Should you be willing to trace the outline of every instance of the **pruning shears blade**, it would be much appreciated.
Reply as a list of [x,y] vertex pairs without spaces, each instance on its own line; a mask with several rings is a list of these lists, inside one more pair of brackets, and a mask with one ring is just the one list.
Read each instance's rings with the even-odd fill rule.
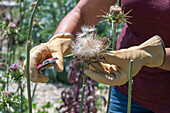
[[54,58],[50,58],[46,59],[43,63],[38,65],[37,68],[39,70],[41,70],[51,64],[55,63],[56,59],[57,60],[59,59],[56,57]]

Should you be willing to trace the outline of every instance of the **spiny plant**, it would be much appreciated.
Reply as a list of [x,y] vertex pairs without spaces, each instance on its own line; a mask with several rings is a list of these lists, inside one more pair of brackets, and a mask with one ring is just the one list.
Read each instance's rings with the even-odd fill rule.
[[[132,10],[131,10],[126,13],[124,13],[124,11],[120,8],[122,7],[116,6],[111,6],[109,11],[108,13],[103,11],[105,14],[106,15],[99,15],[99,17],[103,17],[104,18],[103,22],[106,21],[110,23],[111,23],[113,33],[112,44],[112,50],[116,50],[116,31],[119,24],[123,22],[128,22],[126,23],[133,24],[127,20],[129,19],[127,18],[132,18],[132,17],[128,15]],[[109,111],[110,101],[111,91],[111,87],[110,85],[108,99],[107,109],[106,113],[110,112]],[[128,100],[129,101],[131,101],[131,99],[130,100],[129,98],[131,98],[131,90],[131,86],[132,82],[130,82],[129,87],[129,91],[128,91],[130,95],[129,97],[128,95]],[[128,111],[127,112],[129,113],[130,111],[130,102],[128,102]],[[130,71],[132,67],[133,66],[131,66]]]
[[[110,44],[109,42],[109,38],[105,37],[102,38],[102,37],[97,38],[97,29],[96,29],[93,27],[88,27],[84,26],[81,28],[82,32],[83,33],[79,33],[78,32],[77,37],[73,44],[73,52],[74,58],[75,60],[83,62],[87,64],[87,65],[91,65],[93,68],[93,62],[98,63],[99,66],[103,66],[102,65],[99,61],[99,59],[103,58],[103,52],[105,52],[107,48],[108,49]],[[120,7],[111,6],[110,10],[108,13],[104,12],[106,15],[102,15],[98,17],[102,17],[105,19],[102,21],[107,21],[111,23],[112,25],[112,30],[114,31],[114,35],[112,41],[112,50],[116,50],[116,31],[117,27],[121,22],[125,21],[129,23],[131,23],[127,21],[127,19],[132,16],[128,16],[128,15],[131,11],[131,10],[125,14],[124,11],[122,11]],[[110,104],[110,99],[111,89],[111,85],[110,87],[108,101],[107,110],[106,112],[108,113],[109,108]],[[113,27],[114,24],[114,29]]]
[[26,112],[28,107],[26,103],[27,103],[27,100],[23,94],[24,90],[24,86],[25,87],[23,83],[21,82],[24,81],[23,73],[21,67],[17,64],[15,63],[11,65],[9,70],[10,72],[8,76],[9,76],[9,79],[10,83],[18,83],[18,87],[15,92],[13,92],[6,90],[5,89],[1,91],[0,98],[0,108],[3,107],[3,109],[0,109],[0,111],[4,112],[6,113],[15,111],[16,112],[22,112],[20,113]]

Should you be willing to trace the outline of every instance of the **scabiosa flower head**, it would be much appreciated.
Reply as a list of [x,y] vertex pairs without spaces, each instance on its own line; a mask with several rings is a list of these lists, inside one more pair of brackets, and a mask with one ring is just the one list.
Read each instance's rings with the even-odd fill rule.
[[19,65],[15,63],[11,65],[10,68],[11,71],[15,71],[18,70],[19,66]]
[[82,29],[82,33],[78,33],[76,40],[73,43],[73,50],[72,52],[75,57],[76,60],[80,61],[84,61],[88,63],[89,62],[93,61],[97,61],[101,58],[102,58],[103,54],[102,56],[103,53],[109,46],[110,45],[109,38],[105,37],[98,37],[98,39],[96,35],[97,33],[97,29],[93,27],[92,28],[85,26],[84,26],[80,29]]
[[8,28],[16,28],[16,24],[12,22],[11,21],[8,25]]

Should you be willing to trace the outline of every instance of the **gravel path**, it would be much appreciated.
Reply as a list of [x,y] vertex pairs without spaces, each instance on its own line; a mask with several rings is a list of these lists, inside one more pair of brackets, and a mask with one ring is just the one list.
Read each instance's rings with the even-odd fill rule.
[[[37,104],[37,109],[33,109],[33,113],[37,113],[37,111],[42,109],[41,106],[47,103],[48,102],[50,102],[52,106],[52,107],[47,109],[48,113],[57,113],[59,112],[55,111],[55,108],[60,106],[62,104],[58,102],[57,103],[57,99],[60,99],[61,97],[61,92],[64,90],[68,90],[72,87],[69,85],[68,85],[60,83],[53,84],[49,83],[48,84],[46,83],[38,83],[37,86],[35,94],[35,98],[33,102]],[[18,84],[14,83],[11,83],[9,87],[9,91],[15,92],[17,90]],[[103,92],[102,95],[100,91],[97,91],[96,94],[98,95],[106,96],[104,97],[107,98],[107,93],[108,91],[106,90],[101,92]],[[106,106],[105,108],[102,104],[101,109],[102,107],[102,111],[98,111],[98,113],[104,113]],[[33,92],[33,90],[35,85],[36,84],[31,82],[31,92]],[[27,99],[27,90],[25,87],[24,92],[24,94]]]
[[[59,100],[61,96],[61,92],[65,89],[65,90],[69,90],[70,87],[72,87],[61,83],[53,84],[47,83],[49,84],[45,83],[38,83],[37,86],[35,93],[35,98],[32,102],[37,104],[37,109],[33,109],[33,113],[37,113],[38,110],[43,108],[40,107],[48,102],[50,102],[52,106],[52,107],[47,109],[48,112],[51,113],[58,113],[55,110],[55,108],[60,106],[62,104],[58,102],[56,102],[58,98]],[[9,91],[14,92],[17,90],[18,84],[14,83],[11,83],[9,87]],[[35,85],[36,84],[31,82],[31,92],[33,92],[33,90]],[[24,94],[27,99],[27,88],[24,89]]]

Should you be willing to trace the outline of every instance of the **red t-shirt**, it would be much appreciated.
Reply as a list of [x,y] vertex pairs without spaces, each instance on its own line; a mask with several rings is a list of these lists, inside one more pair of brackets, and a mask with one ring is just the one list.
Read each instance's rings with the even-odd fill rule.
[[[120,0],[120,4],[122,8],[125,12],[127,12],[132,9],[134,10],[128,15],[133,17],[128,20],[133,24],[126,24],[121,33],[120,34],[117,44],[117,49],[127,48],[133,46],[138,45],[142,43],[150,38],[155,35],[159,35],[163,40],[165,44],[165,47],[170,47],[170,0]],[[133,78],[132,100],[142,106],[149,110],[150,110],[156,113],[170,113],[170,71],[163,70],[159,68],[152,68],[146,67],[144,66],[138,74],[134,77]],[[127,96],[128,88],[128,82],[127,84],[120,86],[115,86],[115,88]]]

